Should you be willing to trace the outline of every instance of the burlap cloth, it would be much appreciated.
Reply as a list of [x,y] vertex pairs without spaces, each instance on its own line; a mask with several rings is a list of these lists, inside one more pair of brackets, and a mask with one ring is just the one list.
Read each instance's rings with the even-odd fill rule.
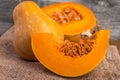
[[99,66],[91,72],[83,76],[75,78],[67,78],[59,76],[51,72],[44,67],[38,62],[31,62],[25,61],[20,58],[19,57],[16,53],[14,49],[12,41],[13,39],[13,34],[14,28],[12,27],[4,34],[0,37],[0,80],[120,80],[120,57],[118,53],[117,48],[114,46],[109,46],[109,48],[107,54],[105,58]]

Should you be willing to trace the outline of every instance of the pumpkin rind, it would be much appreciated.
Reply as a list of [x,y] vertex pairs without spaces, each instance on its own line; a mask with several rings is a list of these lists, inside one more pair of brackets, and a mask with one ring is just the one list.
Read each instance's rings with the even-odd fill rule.
[[[74,58],[63,55],[63,53],[56,49],[54,45],[55,45],[54,40],[52,37],[53,37],[53,34],[47,33],[39,33],[33,34],[32,39],[32,48],[36,57],[40,62],[42,64],[47,68],[52,71],[59,75],[69,77],[75,77],[83,75],[89,72],[99,65],[104,58],[106,54],[109,43],[109,32],[110,34],[109,30],[101,30],[98,32],[97,33],[95,41],[94,47],[91,52],[87,55],[80,57],[78,57]],[[40,49],[42,50],[39,50]]]
[[63,38],[63,33],[58,24],[42,11],[38,5],[32,1],[24,1],[22,2],[16,6],[13,12],[14,24],[15,31],[14,32],[14,45],[16,50],[21,57],[27,60],[36,60],[36,58],[34,56],[31,46],[31,36],[33,33],[40,32],[53,33],[54,35],[54,37],[58,43],[62,43],[64,36]]
[[89,29],[91,29],[95,27],[96,23],[96,18],[92,11],[83,5],[81,4],[70,2],[61,2],[63,3],[59,3],[46,6],[43,8],[42,9],[45,13],[49,15],[49,16],[53,14],[51,13],[55,13],[54,12],[62,10],[64,8],[68,7],[73,8],[77,11],[78,11],[81,16],[82,16],[82,20],[78,21],[73,21],[69,23],[65,24],[60,24],[65,35],[75,35],[80,34],[80,33]]

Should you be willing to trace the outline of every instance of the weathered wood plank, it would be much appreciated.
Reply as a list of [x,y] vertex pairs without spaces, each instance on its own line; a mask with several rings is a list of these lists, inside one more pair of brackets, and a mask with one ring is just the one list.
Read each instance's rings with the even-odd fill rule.
[[12,27],[12,23],[6,22],[1,21],[0,24],[0,35],[4,33],[4,32],[10,28],[11,25]]

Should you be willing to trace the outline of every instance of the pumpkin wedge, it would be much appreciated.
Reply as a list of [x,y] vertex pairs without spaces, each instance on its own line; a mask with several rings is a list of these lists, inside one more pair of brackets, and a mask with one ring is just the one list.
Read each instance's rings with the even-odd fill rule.
[[89,29],[93,29],[96,25],[96,18],[92,11],[88,8],[81,4],[70,2],[62,2],[60,3],[52,4],[44,7],[44,8],[41,9],[58,23],[60,24],[65,35],[77,35],[84,31],[85,31]]
[[63,41],[63,34],[62,30],[61,30],[59,25],[47,15],[45,14],[37,4],[32,1],[24,1],[22,2],[16,6],[13,12],[14,26],[14,41],[13,39],[15,49],[20,56],[21,57],[24,59],[29,60],[36,60],[36,59],[33,53],[31,46],[31,36],[32,34],[37,32],[37,33],[41,32],[52,33],[54,34],[54,36],[56,43],[62,43]]
[[[66,52],[62,52],[60,47],[55,47],[59,45],[57,44],[56,43],[56,42],[53,37],[55,35],[51,33],[37,33],[33,34],[32,39],[32,48],[36,57],[40,62],[42,64],[47,68],[53,72],[59,75],[67,77],[75,77],[83,75],[89,72],[99,65],[105,56],[106,54],[109,43],[109,32],[110,34],[109,30],[101,30],[97,32],[96,32],[95,36],[94,43],[92,50],[86,54],[80,55],[78,53],[74,56],[70,56],[75,54],[68,55],[64,53]],[[84,42],[80,40],[80,43],[82,43]],[[68,45],[63,45],[66,46]],[[83,45],[82,47],[84,47]]]

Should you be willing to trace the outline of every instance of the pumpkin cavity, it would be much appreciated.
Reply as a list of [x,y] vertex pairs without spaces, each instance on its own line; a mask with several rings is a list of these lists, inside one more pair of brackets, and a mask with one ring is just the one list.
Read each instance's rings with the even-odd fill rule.
[[[97,25],[94,29],[90,30],[89,29],[90,33],[88,34],[85,34],[87,32],[88,33],[88,29],[86,32],[83,32],[84,34],[81,33],[79,36],[80,36],[80,38],[78,42],[74,42],[66,39],[66,41],[65,39],[62,45],[59,50],[60,50],[60,52],[64,53],[65,56],[69,56],[73,58],[76,57],[82,57],[83,55],[87,55],[89,52],[90,54],[90,52],[93,48],[95,43],[95,39],[96,35],[95,36],[96,32],[100,31],[98,30],[102,30],[101,29],[100,25]],[[91,34],[91,36],[88,35]]]
[[77,10],[73,9],[75,8],[65,7],[67,8],[63,8],[62,10],[54,12],[54,14],[53,12],[51,16],[57,23],[62,24],[68,23],[72,21],[78,21],[82,20],[82,17]]
[[82,44],[81,42],[75,43],[77,42],[70,42],[69,40],[65,40],[61,48],[60,49],[61,52],[63,52],[65,56],[75,57],[80,56],[80,57],[84,55],[86,55],[92,50],[94,43],[94,42],[87,40],[82,40]]

